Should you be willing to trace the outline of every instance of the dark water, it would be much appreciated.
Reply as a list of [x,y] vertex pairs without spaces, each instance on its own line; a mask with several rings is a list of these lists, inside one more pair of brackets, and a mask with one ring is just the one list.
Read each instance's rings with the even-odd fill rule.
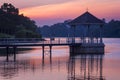
[[69,57],[69,49],[66,45],[66,47],[53,47],[52,54],[52,60],[50,60],[49,56],[48,47],[46,47],[45,55],[45,59],[43,61],[42,56],[42,54],[41,47],[35,47],[31,50],[17,52],[20,54],[17,54],[17,62],[13,62],[13,58],[12,54],[10,57],[10,61],[9,63],[5,62],[6,57],[2,56],[0,58],[0,80],[120,80],[120,39],[108,38],[110,39],[106,38],[108,39],[104,39],[105,45],[106,45],[105,50],[105,55],[80,55],[73,57]]

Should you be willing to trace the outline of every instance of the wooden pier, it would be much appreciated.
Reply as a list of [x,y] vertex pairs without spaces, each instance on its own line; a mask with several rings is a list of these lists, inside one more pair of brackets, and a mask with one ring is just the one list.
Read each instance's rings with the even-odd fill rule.
[[[99,40],[95,39],[91,42],[95,42],[93,43],[88,43],[90,44],[86,43],[83,43],[81,39],[80,38],[76,38],[73,43],[72,39],[73,40],[72,38],[62,38],[64,39],[57,38],[57,39],[50,41],[52,40],[40,41],[36,41],[38,42],[33,41],[32,43],[32,41],[28,41],[26,40],[25,42],[21,40],[22,41],[17,41],[19,40],[15,39],[12,41],[8,39],[4,41],[1,41],[0,43],[0,47],[2,48],[6,48],[6,61],[9,61],[9,49],[12,48],[13,48],[14,61],[16,61],[16,49],[19,47],[25,47],[34,46],[38,46],[42,47],[42,56],[44,60],[45,52],[45,47],[47,46],[49,47],[50,59],[52,56],[52,47],[55,46],[69,46],[70,54],[71,55],[82,54],[87,53],[91,52],[89,53],[93,53],[97,54],[100,53],[104,53],[104,44],[101,44]],[[86,41],[87,43],[87,38]],[[92,48],[94,49],[91,49]],[[100,49],[101,48],[103,49]]]

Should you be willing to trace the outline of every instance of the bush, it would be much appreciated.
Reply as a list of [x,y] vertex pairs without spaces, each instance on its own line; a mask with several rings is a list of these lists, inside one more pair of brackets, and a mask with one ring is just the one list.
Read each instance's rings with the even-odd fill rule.
[[42,37],[38,34],[32,31],[28,30],[21,30],[17,32],[16,31],[15,37],[18,38],[40,38]]
[[6,34],[0,33],[0,38],[13,38],[13,36]]

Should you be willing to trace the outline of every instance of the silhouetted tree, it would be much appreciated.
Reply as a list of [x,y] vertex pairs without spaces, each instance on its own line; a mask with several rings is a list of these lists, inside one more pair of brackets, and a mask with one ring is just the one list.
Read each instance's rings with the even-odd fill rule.
[[[37,33],[36,28],[37,30],[37,24],[36,26],[35,21],[31,20],[30,18],[23,15],[24,14],[20,15],[19,14],[19,9],[14,7],[13,5],[8,3],[5,3],[1,6],[0,11],[0,33],[15,36],[13,37],[18,37],[18,31],[20,34],[21,31],[25,31],[23,32],[28,31],[25,33],[29,32],[30,33],[31,31],[31,38],[34,37],[41,37],[41,35]],[[35,35],[33,37],[33,34],[37,34]],[[24,38],[26,37],[24,36],[23,36]],[[17,32],[17,36],[16,34]],[[29,36],[30,38],[30,35]]]
[[[50,37],[50,35],[51,33],[51,36],[56,37],[67,37],[68,35],[67,35],[69,31],[69,37],[70,36],[72,36],[71,32],[72,34],[72,29],[67,27],[65,24],[68,22],[66,21],[63,23],[58,23],[51,26],[47,26],[47,25],[40,28],[38,28],[42,31],[40,31],[43,36],[46,37]],[[119,37],[120,39],[120,21],[119,20],[115,20],[113,19],[109,22],[104,24],[106,25],[103,26],[103,30],[102,35],[105,37]],[[94,27],[90,27],[90,30],[94,37],[96,37],[100,36],[100,28],[97,26],[92,26]],[[76,33],[74,34],[78,37],[80,37],[83,31],[83,27],[77,26],[75,31]],[[105,19],[104,20],[105,22]]]
[[7,13],[15,14],[19,14],[19,12],[18,8],[16,8],[11,4],[5,3],[1,6],[1,10]]

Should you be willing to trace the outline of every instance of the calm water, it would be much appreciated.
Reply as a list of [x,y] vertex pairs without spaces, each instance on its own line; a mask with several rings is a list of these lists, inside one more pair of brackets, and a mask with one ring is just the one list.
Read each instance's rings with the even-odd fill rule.
[[48,51],[49,49],[50,48],[46,47],[45,55],[45,59],[43,61],[42,58],[42,52],[41,47],[35,47],[31,50],[26,51],[22,51],[18,52],[20,54],[17,54],[17,62],[12,62],[13,56],[10,56],[10,60],[12,60],[8,63],[5,62],[6,57],[2,56],[0,58],[0,80],[78,80],[104,80],[120,80],[120,38],[114,39],[112,38],[108,39],[108,38],[103,40],[106,46],[105,49],[105,55],[81,55],[73,57],[69,57],[69,49],[66,45],[66,47],[53,47],[52,54],[52,60],[50,60]]

